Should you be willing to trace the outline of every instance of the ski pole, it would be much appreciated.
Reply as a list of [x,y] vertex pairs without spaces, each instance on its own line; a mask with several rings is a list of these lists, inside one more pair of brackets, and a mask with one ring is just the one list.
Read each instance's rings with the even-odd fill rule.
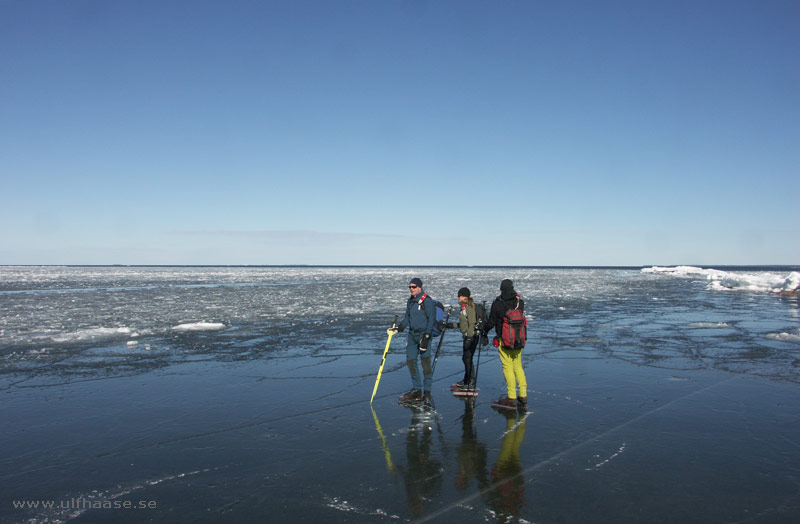
[[[375,395],[377,391],[386,359],[386,356],[388,352],[392,338],[395,332],[393,329],[390,328],[387,342],[383,354],[382,360],[375,382],[370,402],[372,404]],[[393,323],[391,328],[396,328],[397,318],[397,314]]]
[[446,330],[450,314],[452,310],[452,306],[448,306],[448,310],[444,321],[444,325],[441,333],[440,338],[434,358],[431,371],[431,375],[433,375],[439,355],[440,350],[442,346],[443,340],[444,335]]

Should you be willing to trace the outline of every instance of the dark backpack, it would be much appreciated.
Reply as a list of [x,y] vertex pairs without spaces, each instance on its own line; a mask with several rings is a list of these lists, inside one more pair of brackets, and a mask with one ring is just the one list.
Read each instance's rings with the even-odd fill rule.
[[476,302],[474,305],[476,317],[477,325],[476,323],[477,328],[481,328],[485,323],[487,317],[486,314],[485,304]]
[[508,349],[520,350],[524,348],[526,341],[527,334],[526,332],[527,320],[523,312],[519,309],[519,295],[517,295],[517,302],[514,308],[509,308],[505,313],[503,317],[501,331],[501,341],[503,348]]
[[445,314],[444,307],[442,303],[430,297],[427,293],[423,293],[422,297],[419,299],[418,304],[421,309],[424,301],[424,300],[429,298],[433,301],[435,313],[435,320],[432,333],[432,337],[437,337],[441,335],[444,329],[445,323]]

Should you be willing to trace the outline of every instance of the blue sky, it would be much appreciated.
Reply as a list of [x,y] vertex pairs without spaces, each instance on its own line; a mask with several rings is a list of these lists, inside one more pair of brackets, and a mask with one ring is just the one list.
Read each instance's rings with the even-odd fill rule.
[[0,1],[0,166],[2,170],[0,264],[452,264],[501,265],[800,264],[800,3],[793,1],[295,1]]

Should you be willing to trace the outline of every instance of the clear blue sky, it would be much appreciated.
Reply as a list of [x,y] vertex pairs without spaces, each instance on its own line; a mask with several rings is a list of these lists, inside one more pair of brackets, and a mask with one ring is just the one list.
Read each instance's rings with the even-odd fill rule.
[[800,253],[800,1],[370,1],[83,1],[0,0],[0,221],[0,264],[454,264],[497,265],[799,264]]

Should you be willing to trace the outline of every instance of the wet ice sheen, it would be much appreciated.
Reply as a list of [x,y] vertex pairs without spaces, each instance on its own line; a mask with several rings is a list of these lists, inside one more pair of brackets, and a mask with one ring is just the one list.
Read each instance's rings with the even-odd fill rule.
[[[0,522],[199,521],[242,521],[395,522],[399,521],[642,522],[790,522],[798,520],[798,447],[800,328],[797,298],[746,285],[734,294],[710,285],[705,277],[634,269],[342,268],[15,268],[0,268],[0,398],[5,427],[0,436]],[[403,361],[403,336],[393,341],[372,413],[368,401],[385,341],[385,328],[404,307],[407,281],[418,275],[432,296],[454,306],[456,291],[466,284],[478,299],[492,300],[503,278],[512,278],[528,304],[530,342],[523,355],[528,375],[530,412],[526,417],[491,410],[489,401],[505,393],[496,353],[484,350],[480,370],[481,395],[474,406],[450,395],[448,386],[462,375],[459,336],[447,335],[436,371],[433,411],[416,411],[396,405],[395,398],[411,385]],[[97,509],[76,512],[12,509],[12,499],[68,500],[78,497],[100,500],[157,500],[159,508],[149,515]]]

